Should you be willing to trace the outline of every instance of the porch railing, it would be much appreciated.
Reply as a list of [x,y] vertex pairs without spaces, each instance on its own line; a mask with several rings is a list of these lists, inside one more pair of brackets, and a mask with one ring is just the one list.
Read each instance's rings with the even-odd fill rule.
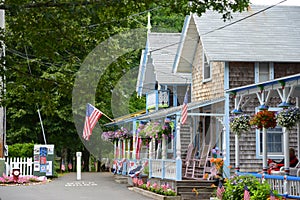
[[176,166],[176,160],[164,159],[149,159],[149,178],[159,178],[164,179],[175,180],[177,179]]
[[256,177],[262,181],[264,180],[268,182],[271,186],[271,189],[276,190],[277,190],[280,195],[286,198],[300,199],[300,177],[290,176],[270,175],[259,174],[249,173],[239,173],[239,175],[252,175]]

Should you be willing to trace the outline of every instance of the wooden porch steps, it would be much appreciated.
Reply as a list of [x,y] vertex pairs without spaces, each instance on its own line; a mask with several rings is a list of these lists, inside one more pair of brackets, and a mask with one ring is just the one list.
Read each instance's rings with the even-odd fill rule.
[[[176,184],[176,190],[179,195],[181,195],[181,200],[189,200],[193,199],[209,200],[212,195],[215,192],[216,188],[214,187],[210,187],[213,185],[211,184],[217,185],[217,181],[215,180],[184,180],[180,181],[177,181]],[[198,191],[198,195],[197,196],[195,192],[193,192],[193,189],[196,189]]]

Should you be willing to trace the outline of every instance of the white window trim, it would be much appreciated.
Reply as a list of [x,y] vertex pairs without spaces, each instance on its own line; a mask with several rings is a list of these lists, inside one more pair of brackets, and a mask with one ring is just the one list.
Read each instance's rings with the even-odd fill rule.
[[[254,70],[255,74],[254,72],[255,76],[255,83],[259,83],[259,63],[261,62],[255,62],[255,66]],[[269,80],[273,80],[274,78],[274,64],[273,62],[269,62]]]
[[[260,130],[256,129],[256,156],[258,159],[262,159],[263,157],[260,147]],[[276,153],[268,153],[268,158],[275,159],[283,159],[284,157],[283,144],[284,146],[283,141],[283,132],[282,135],[282,152],[280,154]],[[272,111],[278,111],[282,109],[283,108],[271,107],[267,110]],[[258,108],[255,108],[256,112],[258,112]]]
[[[202,52],[202,69],[203,79],[202,81],[203,83],[208,82],[212,80],[212,63],[208,61],[210,60],[207,59],[207,57],[204,52],[204,49]],[[206,56],[206,59],[209,65],[210,75],[210,77],[209,78],[205,78],[205,60],[204,62],[205,58]]]

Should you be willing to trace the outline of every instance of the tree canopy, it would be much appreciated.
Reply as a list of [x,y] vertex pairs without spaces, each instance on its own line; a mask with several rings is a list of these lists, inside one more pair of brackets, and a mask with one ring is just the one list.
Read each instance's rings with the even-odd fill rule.
[[[166,32],[180,32],[185,15],[195,11],[200,15],[208,9],[212,9],[222,13],[225,19],[229,18],[231,12],[242,11],[249,5],[249,0],[211,0],[195,1],[179,0],[163,1],[153,0],[135,1],[131,0],[127,1],[113,0],[109,1],[99,0],[86,1],[82,0],[69,0],[59,1],[39,0],[35,1],[25,0],[5,0],[0,4],[0,8],[5,10],[6,27],[1,32],[1,39],[5,45],[5,58],[3,55],[1,73],[5,78],[6,89],[4,98],[1,104],[7,107],[7,144],[29,142],[44,143],[37,109],[40,109],[48,143],[54,143],[58,151],[66,147],[72,151],[76,151],[81,145],[73,120],[72,109],[72,92],[76,75],[84,59],[96,46],[110,37],[121,32],[138,28],[147,28],[147,12],[151,13],[152,30]],[[111,98],[114,87],[121,77],[132,68],[138,66],[141,52],[140,50],[135,50],[120,57],[107,69],[99,82],[97,89],[96,104],[103,112],[111,116]],[[144,108],[144,99],[138,99],[131,93],[130,113]],[[110,121],[104,118],[100,120],[101,125]],[[118,50],[117,44],[114,50]]]

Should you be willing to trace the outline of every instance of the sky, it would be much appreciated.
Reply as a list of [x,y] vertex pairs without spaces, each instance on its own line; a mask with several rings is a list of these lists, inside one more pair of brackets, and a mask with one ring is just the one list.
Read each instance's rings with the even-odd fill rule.
[[[252,4],[261,5],[272,5],[282,1],[283,0],[250,0]],[[283,3],[279,4],[280,5],[295,5],[300,6],[300,0],[288,0]]]

